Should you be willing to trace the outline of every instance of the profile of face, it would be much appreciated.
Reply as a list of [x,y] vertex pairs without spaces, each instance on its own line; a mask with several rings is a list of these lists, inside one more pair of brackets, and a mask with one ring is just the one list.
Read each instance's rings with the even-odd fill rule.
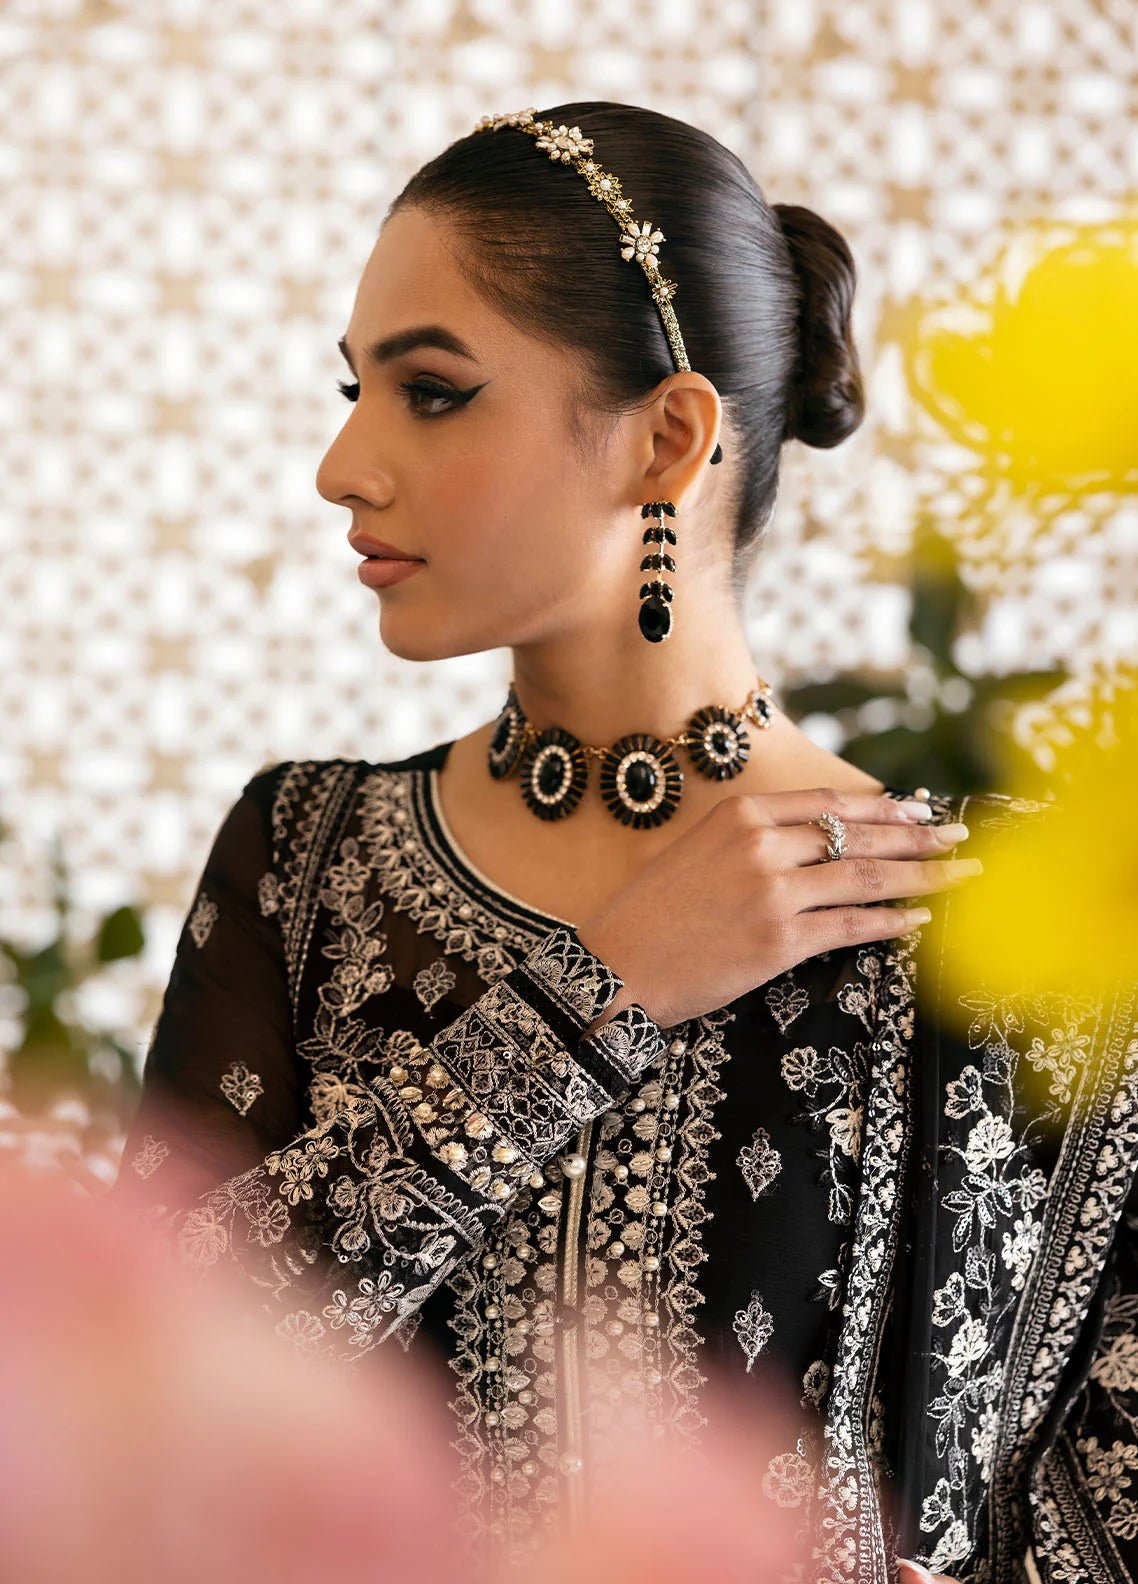
[[[643,646],[635,622],[641,545],[640,501],[678,498],[714,447],[719,405],[715,390],[701,375],[684,372],[645,410],[593,425],[587,448],[578,446],[568,428],[575,372],[572,353],[519,331],[478,296],[453,261],[459,236],[437,217],[406,207],[388,216],[364,269],[342,346],[351,369],[343,388],[354,404],[316,471],[319,494],[351,511],[350,533],[382,540],[427,563],[411,576],[376,591],[384,646],[401,657],[421,660],[586,636],[591,625]],[[406,334],[426,327],[444,331],[445,347]]]

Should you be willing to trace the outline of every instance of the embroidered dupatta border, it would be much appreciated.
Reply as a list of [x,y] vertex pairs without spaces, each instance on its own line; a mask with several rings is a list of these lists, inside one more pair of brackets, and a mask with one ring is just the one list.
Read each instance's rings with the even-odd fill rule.
[[906,1014],[913,1008],[916,933],[880,943],[882,1000],[871,1048],[875,1054],[866,1101],[866,1122],[861,1177],[848,1260],[848,1281],[826,1412],[824,1458],[817,1503],[819,1518],[815,1557],[824,1563],[826,1580],[857,1580],[859,1584],[890,1584],[892,1575],[868,1425],[893,1267],[896,1259],[912,1128],[908,1105],[911,1028],[906,1029]]
[[[1138,1164],[1138,981],[1119,988],[1105,1017],[1106,1036],[1099,1038],[1104,1017],[1099,1006],[1089,1060],[1084,1064],[1078,1094],[1049,1191],[1042,1242],[1047,1257],[1035,1260],[1014,1325],[1009,1353],[1010,1367],[1001,1400],[1000,1444],[989,1499],[993,1584],[1010,1584],[1027,1541],[1023,1483],[1028,1463],[1042,1452],[1047,1430],[1047,1413],[1080,1332],[1087,1308],[1102,1275],[1117,1223]],[[1104,1154],[1103,1146],[1109,1141],[1116,1148]]]

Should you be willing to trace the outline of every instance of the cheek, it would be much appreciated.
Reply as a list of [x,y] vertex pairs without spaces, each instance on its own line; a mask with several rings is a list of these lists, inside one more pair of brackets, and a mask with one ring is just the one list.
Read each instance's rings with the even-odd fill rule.
[[449,455],[445,466],[427,474],[417,492],[416,514],[424,524],[423,543],[443,556],[459,548],[479,549],[480,564],[466,565],[463,575],[477,579],[482,568],[500,578],[504,560],[538,578],[544,563],[556,577],[559,558],[549,556],[550,545],[565,544],[579,506],[576,502],[577,482],[565,476],[566,462],[564,448],[524,425],[507,425],[508,441],[485,436]]

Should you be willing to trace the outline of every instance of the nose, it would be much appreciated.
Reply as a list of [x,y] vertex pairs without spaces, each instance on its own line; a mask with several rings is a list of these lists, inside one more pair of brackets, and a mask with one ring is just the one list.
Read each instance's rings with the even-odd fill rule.
[[391,481],[372,456],[363,450],[362,430],[354,426],[351,417],[328,448],[318,466],[315,478],[317,491],[328,502],[350,507],[360,501],[377,508],[383,508],[391,502]]

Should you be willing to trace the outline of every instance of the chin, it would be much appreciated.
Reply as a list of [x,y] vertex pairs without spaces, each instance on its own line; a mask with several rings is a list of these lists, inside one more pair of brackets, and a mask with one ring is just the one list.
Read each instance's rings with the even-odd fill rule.
[[499,640],[465,642],[458,638],[439,631],[419,617],[403,619],[381,606],[379,627],[381,640],[385,648],[397,658],[415,662],[442,660],[499,647]]

